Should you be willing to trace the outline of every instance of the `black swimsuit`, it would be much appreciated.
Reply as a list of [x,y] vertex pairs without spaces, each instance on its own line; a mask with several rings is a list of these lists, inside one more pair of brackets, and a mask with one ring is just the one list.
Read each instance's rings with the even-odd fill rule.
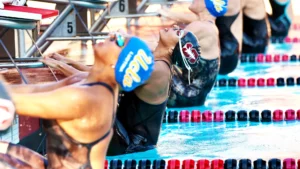
[[[56,120],[45,120],[43,124],[47,134],[47,148],[48,152],[47,153],[49,164],[47,168],[52,169],[92,169],[90,161],[90,152],[93,146],[106,138],[111,133],[111,129],[105,134],[100,138],[93,142],[87,144],[78,142],[72,138],[57,124]],[[108,89],[112,93],[113,97],[114,95],[113,89],[108,85],[104,83],[100,82],[94,82],[96,83],[83,84],[88,86],[101,85]],[[113,116],[113,123],[114,121],[114,114]]]
[[[151,149],[155,148],[156,144],[157,144],[161,128],[163,118],[166,107],[167,101],[164,102],[158,105],[154,105],[147,103],[142,100],[132,91],[130,92],[122,92],[122,98],[120,99],[119,106],[117,112],[117,116],[114,128],[114,134],[110,143],[107,155],[110,156],[119,155],[129,153],[145,151]],[[162,60],[155,60],[165,62],[169,67],[171,73],[171,68],[169,64]]]
[[265,53],[269,38],[268,35],[267,23],[265,18],[260,20],[256,20],[251,18],[244,14],[243,17],[243,34],[242,53],[244,54],[248,54],[255,53],[253,54],[260,53]]
[[239,43],[237,39],[234,36],[231,31],[231,27],[234,22],[237,18],[239,14],[238,12],[236,15],[230,16],[226,16],[218,17],[216,20],[216,26],[218,27],[219,33],[220,44],[221,52],[221,60],[219,74],[220,74],[224,75],[233,72],[237,66],[239,59]]
[[279,4],[277,1],[273,0],[269,0],[270,4],[272,8],[272,15],[269,15],[268,13],[268,17],[270,24],[272,37],[279,38],[284,38],[288,35],[289,29],[291,25],[291,21],[286,12],[287,10],[288,4],[292,2],[288,1],[284,4]]
[[170,96],[168,100],[168,108],[178,107],[182,107],[199,106],[203,105],[209,92],[210,92],[215,83],[215,81],[219,71],[219,58],[209,60],[202,58],[200,58],[201,65],[193,70],[191,73],[191,84],[189,84],[188,77],[188,73],[187,69],[182,69],[175,66],[174,67],[173,77],[171,87],[171,91]]

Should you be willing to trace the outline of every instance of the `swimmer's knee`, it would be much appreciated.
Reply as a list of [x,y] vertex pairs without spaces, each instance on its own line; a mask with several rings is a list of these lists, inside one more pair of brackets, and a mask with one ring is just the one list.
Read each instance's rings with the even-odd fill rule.
[[268,38],[269,40],[268,33],[266,19],[258,20],[253,19],[245,15],[244,14],[244,19],[243,23],[244,25],[243,32],[243,36],[242,53],[265,53],[267,45],[268,45]]

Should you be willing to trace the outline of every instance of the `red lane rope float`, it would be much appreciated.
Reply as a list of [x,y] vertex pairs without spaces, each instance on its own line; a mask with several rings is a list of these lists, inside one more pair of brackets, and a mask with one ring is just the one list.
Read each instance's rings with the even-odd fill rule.
[[263,110],[260,112],[257,110],[252,110],[248,112],[245,110],[241,110],[237,111],[229,110],[225,112],[220,110],[218,110],[214,112],[207,110],[202,112],[198,110],[193,110],[190,112],[187,110],[182,110],[179,112],[175,110],[171,110],[167,112],[164,114],[163,123],[178,123],[176,122],[185,123],[192,122],[196,123],[205,122],[226,122],[241,121],[262,122],[266,122],[291,121],[300,120],[300,109],[298,110],[288,109],[284,111],[284,110],[277,109],[272,112],[271,110]]
[[300,169],[300,159],[288,158],[281,160],[276,158],[272,158],[267,161],[259,158],[253,161],[249,159],[215,159],[211,160],[205,159],[196,159],[198,160],[190,159],[181,160],[179,159],[172,159],[168,160],[160,159],[154,160],[144,159],[139,161],[132,159],[122,160],[117,159],[109,161],[111,162],[106,161],[105,169],[137,169],[135,168],[142,169],[237,169],[235,168],[244,169]]
[[296,37],[271,37],[270,39],[271,43],[274,43],[272,44],[277,43],[298,43],[300,42],[300,38]]
[[298,56],[295,54],[290,55],[286,54],[242,54],[240,58],[240,62],[243,63],[266,63],[283,62],[295,62],[300,61],[300,55]]
[[218,79],[215,85],[215,87],[228,87],[226,86],[233,87],[265,87],[265,86],[269,87],[276,86],[280,87],[285,86],[291,86],[300,85],[300,77],[295,77],[297,78],[292,77],[282,78],[284,77],[279,77],[277,78],[247,78],[249,79],[241,78],[230,78],[226,79],[224,78]]

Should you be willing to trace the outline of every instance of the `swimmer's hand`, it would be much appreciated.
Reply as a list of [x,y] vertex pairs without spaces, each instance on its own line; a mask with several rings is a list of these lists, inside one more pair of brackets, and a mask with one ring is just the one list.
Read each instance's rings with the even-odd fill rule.
[[50,54],[44,57],[45,59],[49,59],[48,58],[63,62],[64,63],[69,64],[73,63],[73,60],[72,60],[57,53],[53,53],[51,54]]
[[60,64],[61,66],[61,61],[56,60],[49,57],[44,57],[46,58],[40,59],[40,62],[44,63],[44,64],[54,68],[59,68]]

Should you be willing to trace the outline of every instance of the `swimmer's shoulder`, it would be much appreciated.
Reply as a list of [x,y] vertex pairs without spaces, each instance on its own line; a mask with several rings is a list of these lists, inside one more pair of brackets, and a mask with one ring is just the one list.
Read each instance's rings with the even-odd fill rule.
[[219,52],[220,54],[219,41],[219,32],[215,24],[216,23],[214,23],[207,21],[196,21],[188,25],[186,29],[194,33],[197,37],[199,41],[199,43],[201,47],[201,54],[203,58],[208,59],[214,59],[220,56]]

